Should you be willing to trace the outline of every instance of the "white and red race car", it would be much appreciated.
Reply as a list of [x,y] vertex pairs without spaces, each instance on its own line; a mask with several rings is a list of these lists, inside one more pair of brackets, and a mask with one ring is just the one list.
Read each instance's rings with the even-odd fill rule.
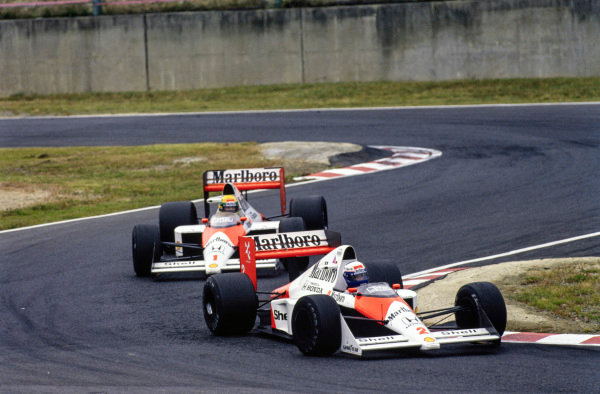
[[[290,338],[305,355],[329,355],[338,351],[358,356],[370,351],[415,348],[425,351],[437,349],[444,345],[454,343],[486,343],[499,344],[506,325],[506,309],[503,297],[495,285],[488,282],[476,282],[461,287],[456,296],[454,308],[417,313],[416,292],[403,288],[400,272],[394,264],[376,264],[363,262],[370,281],[355,288],[348,288],[342,273],[346,264],[358,262],[354,248],[348,245],[335,246],[341,240],[332,232],[309,231],[279,235],[284,239],[310,239],[313,244],[271,243],[269,250],[256,248],[256,242],[263,242],[262,237],[241,237],[240,246],[242,261],[242,273],[212,276],[206,281],[203,292],[203,308],[206,325],[214,335],[242,335],[253,329]],[[267,293],[256,291],[256,262],[264,258],[301,256],[328,253],[301,275],[286,285]],[[424,325],[424,320],[443,316],[455,318],[455,322],[432,325]],[[266,295],[268,299],[259,299]]]
[[[276,234],[283,232],[323,229],[327,228],[328,223],[326,203],[324,197],[318,195],[293,198],[290,202],[289,214],[286,214],[286,207],[284,169],[280,167],[206,171],[203,175],[204,203],[205,218],[199,221],[194,203],[186,201],[161,204],[159,215],[159,225],[141,224],[134,226],[132,234],[132,252],[134,272],[139,276],[158,276],[162,274],[199,273],[209,275],[230,271],[239,271],[240,267],[238,248],[239,236],[251,236],[259,234]],[[281,216],[275,216],[280,220],[269,220],[247,202],[247,190],[278,189],[280,194]],[[257,265],[259,269],[276,270],[282,265],[286,268],[291,264],[291,268],[303,270],[308,264],[308,257],[283,259],[274,258],[261,260]],[[218,211],[210,215],[210,204],[221,201],[223,195],[233,195],[237,200],[239,209],[236,213]],[[221,196],[208,197],[210,192],[220,192]]]

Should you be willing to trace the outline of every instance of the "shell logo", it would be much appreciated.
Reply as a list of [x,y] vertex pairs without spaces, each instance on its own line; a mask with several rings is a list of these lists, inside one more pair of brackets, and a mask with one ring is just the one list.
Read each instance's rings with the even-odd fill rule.
[[211,263],[209,267],[212,268],[217,268],[218,266],[218,264],[213,263],[212,265]]
[[434,342],[435,340],[434,338],[430,337],[425,337],[424,340],[426,342]]

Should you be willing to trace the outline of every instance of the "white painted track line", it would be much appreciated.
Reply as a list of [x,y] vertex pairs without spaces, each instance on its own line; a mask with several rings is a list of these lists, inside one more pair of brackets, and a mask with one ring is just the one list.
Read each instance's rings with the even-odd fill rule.
[[600,232],[596,232],[563,239],[542,244],[519,249],[489,256],[462,261],[414,273],[406,275],[407,278],[411,278],[432,272],[468,264],[473,263],[491,260],[498,258],[519,254],[525,252],[546,248],[558,245],[577,241],[600,236]]

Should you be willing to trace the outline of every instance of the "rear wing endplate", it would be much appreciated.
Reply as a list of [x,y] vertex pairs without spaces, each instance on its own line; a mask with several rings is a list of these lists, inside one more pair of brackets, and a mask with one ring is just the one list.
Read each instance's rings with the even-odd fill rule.
[[341,234],[330,230],[315,230],[311,231],[306,231],[248,236],[239,237],[240,267],[241,272],[249,276],[254,286],[257,290],[256,267],[256,260],[280,258],[300,257],[314,255],[323,255],[329,253],[337,247],[341,245]]
[[206,215],[208,217],[209,206],[207,201],[210,192],[222,192],[227,183],[231,183],[240,191],[267,189],[280,189],[281,208],[282,216],[286,211],[285,182],[284,167],[272,167],[267,168],[232,169],[228,170],[208,170],[203,173],[203,182],[204,200]]

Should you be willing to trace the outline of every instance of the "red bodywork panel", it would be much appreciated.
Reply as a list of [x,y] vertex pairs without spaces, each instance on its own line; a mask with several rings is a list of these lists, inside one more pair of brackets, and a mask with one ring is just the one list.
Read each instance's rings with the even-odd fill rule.
[[213,235],[217,233],[221,233],[225,234],[234,246],[238,246],[239,238],[245,235],[245,230],[242,224],[234,226],[225,228],[214,228],[207,226],[202,234],[202,246],[205,247],[207,242]]

